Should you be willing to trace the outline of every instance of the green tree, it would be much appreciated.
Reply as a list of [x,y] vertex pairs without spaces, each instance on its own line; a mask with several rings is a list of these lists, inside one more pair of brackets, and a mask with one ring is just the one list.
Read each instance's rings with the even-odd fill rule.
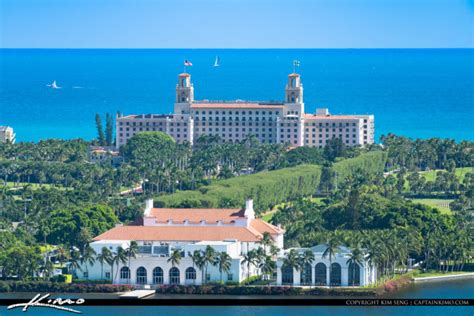
[[81,260],[81,264],[84,265],[85,265],[85,268],[88,276],[88,266],[91,265],[91,266],[95,263],[96,253],[94,249],[89,245],[86,245],[85,250],[84,248],[83,254]]
[[113,145],[113,121],[112,117],[108,112],[106,115],[106,130],[105,141],[107,146],[109,146]]
[[[139,246],[138,248],[138,243],[135,241],[131,241],[128,248],[126,249],[127,259],[128,257],[127,266],[130,271],[130,268],[131,258],[136,258],[137,253],[138,255]],[[130,283],[130,279],[129,277],[129,281]]]
[[223,273],[227,273],[230,271],[231,265],[231,257],[225,252],[219,252],[216,257],[216,260],[217,264],[220,274],[220,282],[222,282],[222,275]]
[[169,263],[171,263],[172,267],[178,266],[182,258],[181,251],[177,249],[174,249],[167,261]]
[[97,132],[99,145],[106,145],[104,133],[100,116],[97,112],[95,117]]
[[99,262],[101,266],[101,279],[103,279],[103,267],[104,263],[108,263],[111,267],[113,263],[113,256],[111,252],[107,247],[103,247],[101,250],[101,253],[97,255],[97,259]]

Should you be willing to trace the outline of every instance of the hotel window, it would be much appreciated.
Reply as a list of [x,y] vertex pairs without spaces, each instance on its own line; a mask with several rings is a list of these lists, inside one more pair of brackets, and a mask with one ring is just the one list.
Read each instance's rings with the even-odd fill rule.
[[130,271],[128,267],[122,267],[120,271],[120,279],[130,279]]
[[185,272],[185,276],[186,280],[195,280],[196,278],[196,270],[192,267],[188,267],[190,268],[187,268]]
[[83,276],[84,278],[88,278],[88,273],[86,270],[84,273],[83,271]]
[[147,272],[145,268],[143,267],[139,267],[136,272],[136,283],[139,284],[146,284],[147,282]]
[[112,278],[111,277],[111,273],[110,272],[106,272],[105,274],[105,278],[108,279]]
[[163,272],[162,268],[158,267],[155,267],[153,271],[153,284],[163,284]]

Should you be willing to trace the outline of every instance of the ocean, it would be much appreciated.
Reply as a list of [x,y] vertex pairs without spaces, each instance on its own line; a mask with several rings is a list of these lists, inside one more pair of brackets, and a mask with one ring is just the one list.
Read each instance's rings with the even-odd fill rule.
[[[0,124],[14,127],[18,141],[36,141],[48,138],[78,138],[93,139],[96,135],[94,115],[121,112],[125,114],[172,113],[177,75],[183,71],[183,60],[190,60],[194,65],[188,69],[194,83],[196,99],[222,100],[231,99],[258,100],[282,100],[288,74],[293,71],[292,61],[296,59],[302,63],[297,70],[302,76],[306,112],[313,113],[316,108],[327,107],[332,114],[375,114],[376,139],[389,132],[414,138],[444,137],[458,140],[474,140],[474,49],[235,49],[142,49],[87,50],[67,49],[0,49]],[[52,89],[46,86],[54,80],[61,89]],[[221,60],[221,67],[212,67],[217,55]]]

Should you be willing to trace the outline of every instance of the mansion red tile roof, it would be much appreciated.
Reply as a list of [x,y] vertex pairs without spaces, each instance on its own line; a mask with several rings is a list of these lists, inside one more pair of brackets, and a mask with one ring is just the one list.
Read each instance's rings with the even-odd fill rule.
[[94,238],[93,241],[102,240],[127,240],[150,241],[218,241],[235,239],[244,242],[258,242],[262,237],[264,232],[269,232],[270,234],[283,233],[283,230],[270,224],[266,223],[260,219],[253,219],[249,227],[241,226],[148,226],[134,225],[120,226],[113,228],[106,232]]

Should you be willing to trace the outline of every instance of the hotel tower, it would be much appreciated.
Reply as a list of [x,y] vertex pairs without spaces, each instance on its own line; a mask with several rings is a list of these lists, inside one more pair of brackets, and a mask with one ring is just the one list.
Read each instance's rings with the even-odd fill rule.
[[299,146],[324,147],[327,141],[332,138],[340,138],[346,146],[361,146],[374,143],[374,115],[331,115],[327,109],[317,109],[315,114],[305,114],[305,108],[301,78],[299,74],[295,73],[290,74],[285,88],[285,97],[283,102],[265,101],[244,101],[240,100],[224,101],[194,100],[194,87],[189,73],[183,73],[178,76],[178,83],[176,87],[174,114],[166,115],[150,114],[117,116],[116,123],[116,146],[120,147],[137,133],[147,131],[159,131],[167,133],[178,142],[186,141],[191,143],[202,135],[216,135],[226,142],[237,142],[252,134],[262,142],[287,144],[294,147]]

